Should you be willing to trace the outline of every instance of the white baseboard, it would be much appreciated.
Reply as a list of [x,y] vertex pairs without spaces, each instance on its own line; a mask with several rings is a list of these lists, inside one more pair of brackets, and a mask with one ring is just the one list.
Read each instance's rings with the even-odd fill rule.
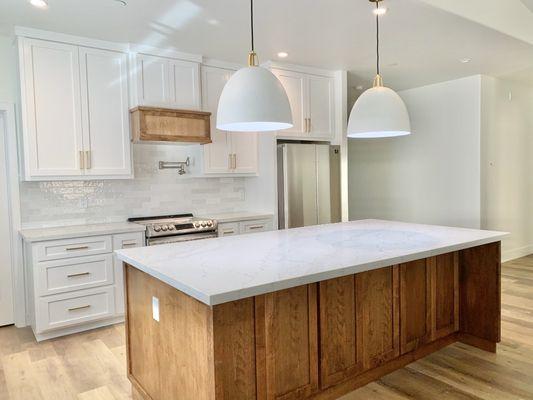
[[502,251],[502,262],[510,261],[519,258],[532,254],[533,254],[533,245],[529,245],[524,247],[508,250]]
[[124,315],[120,315],[109,319],[101,320],[83,324],[61,329],[54,330],[49,332],[37,334],[34,331],[34,335],[37,341],[38,342],[63,336],[77,333],[94,329],[123,322],[125,321]]

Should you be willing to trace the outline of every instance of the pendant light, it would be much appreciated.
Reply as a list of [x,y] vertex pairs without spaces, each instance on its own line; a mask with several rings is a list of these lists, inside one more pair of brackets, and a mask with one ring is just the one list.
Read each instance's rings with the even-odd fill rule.
[[[373,82],[373,87],[362,93],[355,103],[351,111],[348,124],[347,135],[350,138],[379,138],[409,135],[411,133],[409,116],[405,104],[399,95],[391,89],[384,86],[380,72],[379,45],[379,18],[383,13],[376,11],[376,36],[377,74]],[[379,2],[383,0],[368,0],[376,5],[376,9],[380,11]]]
[[254,47],[253,0],[250,0],[251,34],[251,50],[248,56],[248,66],[234,73],[224,87],[218,103],[217,120],[217,128],[221,130],[245,132],[272,131],[286,129],[293,126],[291,109],[287,95],[279,80],[268,70],[258,66],[258,62]]

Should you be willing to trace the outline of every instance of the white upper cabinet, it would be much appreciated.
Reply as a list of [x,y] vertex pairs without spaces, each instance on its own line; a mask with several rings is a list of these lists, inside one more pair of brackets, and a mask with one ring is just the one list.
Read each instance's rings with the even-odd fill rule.
[[128,79],[127,55],[119,52],[87,48],[80,48],[80,57],[82,90],[83,143],[86,150],[85,169],[85,175],[131,175],[131,157],[130,146],[127,77]]
[[31,39],[25,39],[20,48],[22,61],[20,65],[24,148],[24,161],[26,178],[42,178],[58,176],[78,176],[83,174],[80,164],[83,150],[81,107],[79,55],[77,46]]
[[203,146],[204,154],[204,174],[256,174],[258,170],[258,148],[257,133],[241,132],[229,132],[216,129],[216,116],[219,98],[226,83],[234,72],[234,70],[223,68],[208,66],[202,66],[202,97],[204,110],[211,112],[211,137],[212,143]]
[[127,54],[123,52],[104,50],[51,41],[21,37],[19,41],[24,163],[24,176],[26,180],[111,178],[128,178],[132,176],[131,149],[129,135]]
[[335,129],[334,123],[335,119],[334,110],[334,79],[330,77],[315,76],[311,75],[308,78],[308,131],[311,136],[318,137],[333,138]]
[[197,110],[201,107],[200,94],[200,64],[196,62],[143,54],[135,54],[136,63],[135,78],[137,85],[137,99],[134,100],[135,105],[162,107]]
[[302,135],[307,133],[306,123],[307,113],[306,101],[307,97],[307,87],[305,75],[300,73],[282,70],[273,70],[272,72],[275,74],[282,84],[287,94],[291,108],[293,121],[293,127],[288,129],[283,130],[283,135]]
[[302,72],[286,70],[285,69],[271,68],[272,72],[276,75],[284,87],[288,96],[292,112],[294,126],[289,129],[279,131],[278,135],[285,137],[293,137],[301,139],[315,139],[332,140],[335,135],[335,111],[334,86],[335,82],[333,77],[310,74]]

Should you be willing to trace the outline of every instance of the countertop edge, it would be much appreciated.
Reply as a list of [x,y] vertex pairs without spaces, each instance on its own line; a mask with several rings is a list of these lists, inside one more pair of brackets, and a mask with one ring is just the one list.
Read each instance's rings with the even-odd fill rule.
[[136,268],[163,282],[209,306],[213,306],[250,297],[299,286],[372,270],[425,258],[487,244],[501,241],[505,237],[509,236],[509,233],[502,233],[493,237],[474,240],[454,245],[446,246],[424,251],[373,261],[367,263],[351,266],[341,266],[331,270],[269,283],[222,293],[217,293],[209,295],[204,293],[197,289],[176,281],[165,275],[159,273],[124,255],[119,251],[114,252],[120,260],[131,265]]
[[[45,235],[38,237],[33,236],[24,234],[25,229],[19,230],[19,235],[25,242],[30,243],[40,242],[54,240],[67,239],[75,237],[87,237],[103,235],[112,235],[124,233],[141,232],[145,232],[145,227],[141,225],[137,227],[134,226],[130,227],[126,227],[115,229],[107,229],[95,230],[88,232],[84,232],[81,228],[79,231],[67,233]],[[63,227],[52,227],[49,229],[57,229]],[[25,230],[41,229],[39,228],[31,228]],[[70,228],[69,226],[65,226],[66,229]],[[48,228],[42,228],[44,230]]]

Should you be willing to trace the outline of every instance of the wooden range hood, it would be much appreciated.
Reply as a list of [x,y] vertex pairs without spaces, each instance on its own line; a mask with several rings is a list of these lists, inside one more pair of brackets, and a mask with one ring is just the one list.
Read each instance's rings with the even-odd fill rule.
[[210,132],[210,112],[139,106],[130,110],[132,137],[133,143],[152,142],[167,142],[205,144],[211,143]]

